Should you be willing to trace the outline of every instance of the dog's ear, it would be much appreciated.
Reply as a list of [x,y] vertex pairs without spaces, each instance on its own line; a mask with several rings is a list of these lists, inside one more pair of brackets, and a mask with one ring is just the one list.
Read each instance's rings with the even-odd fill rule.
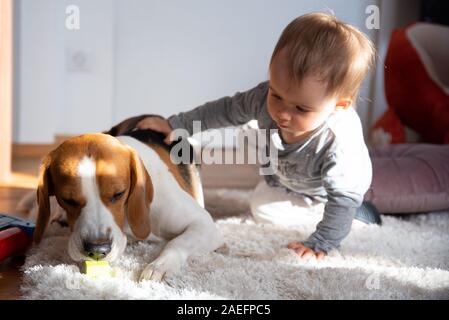
[[50,198],[54,193],[52,181],[50,172],[51,158],[51,153],[42,160],[39,172],[38,185],[37,191],[38,213],[34,235],[34,243],[39,244],[43,236],[43,234],[48,224],[51,212],[50,211]]
[[130,170],[131,186],[127,202],[127,215],[128,223],[134,235],[139,239],[146,239],[149,235],[151,231],[150,218],[150,205],[153,199],[153,187],[151,179],[136,151],[130,149],[131,156],[130,163]]

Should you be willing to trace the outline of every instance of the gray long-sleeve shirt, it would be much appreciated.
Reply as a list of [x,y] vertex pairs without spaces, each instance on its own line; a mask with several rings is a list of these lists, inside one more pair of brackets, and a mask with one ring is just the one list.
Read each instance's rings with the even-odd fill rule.
[[201,121],[202,130],[242,125],[254,119],[258,121],[259,129],[275,130],[268,138],[268,143],[277,149],[277,158],[270,157],[270,164],[278,167],[274,175],[266,175],[265,179],[270,186],[277,186],[284,187],[297,195],[326,203],[322,221],[318,224],[314,233],[303,243],[316,251],[328,252],[333,249],[338,248],[341,242],[348,234],[357,208],[361,205],[365,193],[368,189],[372,179],[372,167],[367,148],[364,141],[361,123],[356,111],[352,108],[336,111],[318,128],[310,135],[297,143],[289,144],[284,143],[279,133],[279,129],[267,112],[268,82],[263,82],[254,88],[245,92],[237,92],[233,97],[225,97],[215,101],[209,102],[190,111],[171,116],[168,120],[173,129],[183,128],[193,135],[193,121]]

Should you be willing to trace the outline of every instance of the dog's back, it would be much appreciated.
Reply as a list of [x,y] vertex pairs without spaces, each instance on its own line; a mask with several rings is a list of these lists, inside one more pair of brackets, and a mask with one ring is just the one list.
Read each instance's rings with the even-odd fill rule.
[[150,115],[148,114],[126,119],[113,127],[109,131],[103,132],[115,137],[120,136],[129,136],[134,138],[154,149],[155,147],[166,156],[170,157],[170,155],[176,151],[175,147],[180,143],[185,144],[183,148],[176,148],[181,151],[188,150],[189,154],[185,157],[181,154],[175,154],[182,159],[187,159],[187,162],[182,162],[175,165],[177,170],[193,196],[197,199],[201,206],[204,207],[203,191],[202,190],[200,172],[200,167],[195,160],[195,155],[193,147],[187,140],[187,139],[174,141],[168,146],[164,141],[165,137],[162,133],[149,129],[142,130],[136,128],[138,123],[146,117],[161,117],[157,115]]

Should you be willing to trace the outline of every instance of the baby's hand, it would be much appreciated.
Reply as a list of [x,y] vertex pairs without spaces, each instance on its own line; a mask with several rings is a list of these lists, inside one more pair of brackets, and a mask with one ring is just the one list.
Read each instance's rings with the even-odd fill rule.
[[170,135],[173,130],[167,120],[159,117],[146,117],[137,124],[137,128],[142,129],[151,129],[155,131],[163,133],[166,137],[163,141],[167,144],[171,144]]
[[318,261],[320,261],[325,257],[326,253],[324,252],[315,252],[315,251],[299,242],[295,241],[288,244],[288,248],[291,249],[296,252],[301,259],[309,260],[311,257],[315,257]]

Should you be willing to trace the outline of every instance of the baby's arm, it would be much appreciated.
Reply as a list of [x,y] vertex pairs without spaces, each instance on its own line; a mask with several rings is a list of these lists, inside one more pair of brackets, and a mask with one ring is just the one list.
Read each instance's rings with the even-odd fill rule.
[[371,163],[367,153],[354,153],[338,151],[327,157],[323,165],[322,170],[323,184],[326,190],[328,200],[326,204],[322,221],[317,226],[316,230],[303,244],[317,252],[319,251],[328,252],[339,247],[343,239],[349,234],[357,208],[362,204],[364,195],[370,184],[371,178]]
[[209,102],[190,111],[177,114],[168,118],[168,122],[173,129],[184,128],[191,134],[193,134],[193,121],[201,121],[201,131],[209,129],[241,125],[246,123],[253,119],[256,119],[266,99],[268,88],[268,83],[264,82],[252,89],[242,93],[238,92],[233,97],[225,97],[215,101]]
[[[327,253],[334,249],[339,248],[341,242],[350,232],[353,219],[355,215],[357,207],[361,205],[355,205],[359,202],[353,202],[353,205],[344,206],[331,204],[329,202],[326,205],[322,221],[317,226],[316,230],[303,244],[307,247],[312,249],[316,252],[323,252]],[[335,202],[334,200],[330,200],[331,202]]]

